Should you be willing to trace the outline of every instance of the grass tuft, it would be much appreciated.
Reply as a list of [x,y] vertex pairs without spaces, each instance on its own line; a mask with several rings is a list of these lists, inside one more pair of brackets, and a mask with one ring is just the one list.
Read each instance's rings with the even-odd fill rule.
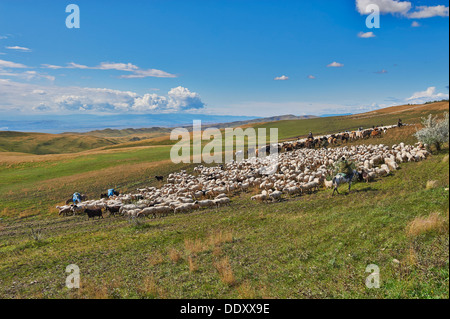
[[408,225],[407,232],[408,236],[412,237],[435,231],[435,232],[439,232],[444,231],[447,225],[446,219],[437,213],[433,213],[426,217],[417,217]]

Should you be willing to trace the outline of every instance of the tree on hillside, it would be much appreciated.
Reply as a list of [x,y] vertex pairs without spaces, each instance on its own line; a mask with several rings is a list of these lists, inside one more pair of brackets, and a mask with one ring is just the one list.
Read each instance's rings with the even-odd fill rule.
[[415,135],[419,141],[431,147],[431,145],[435,145],[435,146],[438,151],[441,150],[441,145],[449,141],[449,114],[450,113],[446,112],[443,119],[439,120],[437,116],[432,117],[431,113],[427,118],[422,118],[422,122],[424,127],[416,132]]

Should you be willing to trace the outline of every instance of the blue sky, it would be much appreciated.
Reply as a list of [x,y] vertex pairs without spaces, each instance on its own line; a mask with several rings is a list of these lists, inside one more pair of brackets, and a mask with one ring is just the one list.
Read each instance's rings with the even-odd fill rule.
[[[304,114],[355,113],[393,105],[448,98],[449,66],[449,32],[448,1],[440,0],[412,1],[381,0],[277,1],[262,0],[148,1],[34,1],[1,0],[0,5],[0,113],[47,114],[85,113],[90,114],[197,112],[211,114],[266,116],[285,114]],[[381,10],[380,29],[366,28],[366,14],[360,10],[370,3],[376,3]],[[66,28],[66,5],[76,3],[80,9],[80,29]]]

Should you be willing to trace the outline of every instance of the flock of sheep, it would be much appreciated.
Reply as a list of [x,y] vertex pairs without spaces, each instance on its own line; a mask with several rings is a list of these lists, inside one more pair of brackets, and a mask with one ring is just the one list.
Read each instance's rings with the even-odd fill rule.
[[290,151],[263,157],[251,157],[238,162],[234,161],[219,166],[207,167],[202,165],[195,167],[192,174],[182,171],[170,174],[162,187],[147,187],[138,189],[134,194],[122,194],[99,200],[87,200],[75,205],[57,206],[61,215],[70,215],[90,212],[87,217],[102,216],[103,211],[108,212],[112,215],[118,215],[132,218],[145,216],[151,218],[167,216],[172,213],[185,213],[204,208],[216,208],[230,204],[230,197],[236,195],[257,190],[259,194],[252,196],[251,199],[263,202],[268,201],[279,201],[286,197],[298,196],[313,192],[323,188],[332,188],[332,181],[327,179],[333,175],[335,164],[343,157],[355,163],[357,170],[366,182],[385,175],[397,169],[399,163],[410,161],[419,161],[424,159],[429,155],[425,146],[418,143],[414,146],[401,143],[390,147],[381,144],[375,145],[357,145],[315,149],[301,148]]

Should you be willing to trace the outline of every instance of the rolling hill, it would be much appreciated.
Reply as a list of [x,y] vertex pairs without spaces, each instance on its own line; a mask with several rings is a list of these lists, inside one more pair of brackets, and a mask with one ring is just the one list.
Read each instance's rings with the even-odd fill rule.
[[[67,154],[34,155],[29,153],[0,152],[0,275],[0,298],[321,298],[449,298],[448,232],[449,186],[448,144],[425,161],[402,163],[400,169],[371,183],[355,183],[349,195],[331,196],[331,191],[324,190],[291,198],[287,196],[280,202],[260,204],[249,198],[256,190],[232,198],[231,205],[136,222],[122,217],[88,220],[83,216],[59,217],[55,205],[63,203],[75,190],[85,193],[91,198],[99,198],[99,194],[112,186],[123,192],[132,192],[143,186],[160,186],[153,176],[167,174],[185,169],[190,173],[196,164],[173,164],[170,160],[166,137],[155,138],[161,145],[134,145],[152,140],[122,143],[119,137],[105,139],[84,134],[61,134],[68,141],[92,138],[93,144],[100,140],[120,143]],[[420,106],[397,107],[363,114],[322,119],[290,120],[254,124],[260,127],[276,126],[285,138],[301,135],[310,130],[317,134],[334,129],[343,130],[361,125],[392,124],[400,115],[405,123],[418,123],[421,116],[431,113],[440,114],[448,110],[448,102]],[[380,138],[354,142],[391,145],[398,142],[414,143],[414,126],[393,129]],[[83,271],[81,289],[74,291],[63,289],[64,277],[57,275],[75,260]],[[17,141],[23,150],[29,151],[53,135],[7,132],[2,138]],[[364,286],[367,265],[375,263],[381,268],[382,284],[380,289],[368,289]],[[435,188],[426,187],[429,180],[434,180]],[[222,276],[225,267],[228,277]]]
[[[0,132],[0,152],[19,152],[40,155],[73,153],[96,149],[109,149],[164,145],[171,145],[176,142],[169,139],[171,128],[161,127],[144,128],[110,129],[97,130],[84,133],[63,133],[59,134],[37,133],[27,133],[7,131]],[[348,130],[354,130],[360,127],[370,127],[378,125],[395,124],[400,116],[404,123],[415,124],[420,122],[421,118],[429,114],[439,114],[449,110],[449,101],[438,102],[419,105],[408,105],[396,106],[359,114],[342,116],[324,117],[287,115],[223,123],[202,125],[202,128],[215,127],[222,129],[230,127],[278,128],[278,136],[280,140],[287,140],[307,135],[310,130],[315,134],[325,134]],[[189,129],[193,127],[185,126]]]

